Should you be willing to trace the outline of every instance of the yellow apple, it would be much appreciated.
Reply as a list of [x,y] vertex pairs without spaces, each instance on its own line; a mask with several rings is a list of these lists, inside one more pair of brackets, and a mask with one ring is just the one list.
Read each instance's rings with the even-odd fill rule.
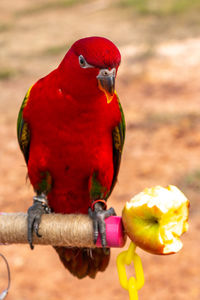
[[181,191],[176,186],[169,185],[166,189],[160,186],[156,186],[151,188],[147,188],[142,192],[138,194],[129,201],[131,202],[127,202],[123,210],[122,215],[123,224],[126,232],[130,239],[138,246],[145,250],[154,254],[170,254],[178,252],[182,247],[182,243],[179,238],[188,228],[189,201]]

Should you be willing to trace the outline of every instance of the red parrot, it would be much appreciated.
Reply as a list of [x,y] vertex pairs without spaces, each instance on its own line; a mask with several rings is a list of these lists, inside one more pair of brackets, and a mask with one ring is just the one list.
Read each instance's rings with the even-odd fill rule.
[[106,243],[105,218],[115,214],[113,207],[106,211],[106,202],[114,187],[117,180],[125,134],[125,124],[123,112],[115,90],[115,80],[121,57],[119,50],[112,42],[105,38],[99,37],[88,37],[76,41],[66,54],[58,67],[49,74],[35,83],[27,92],[18,115],[17,130],[18,140],[28,168],[28,176],[35,192],[33,199],[33,204],[28,210],[28,237],[29,245],[33,248],[32,241],[33,231],[39,236],[38,232],[42,214],[51,212],[67,214],[72,213],[89,214],[93,222],[95,244],[99,231],[103,248],[87,249],[56,247],[61,260],[71,273],[79,278],[87,276],[94,278],[97,272],[105,270],[109,262],[110,250],[105,251]]

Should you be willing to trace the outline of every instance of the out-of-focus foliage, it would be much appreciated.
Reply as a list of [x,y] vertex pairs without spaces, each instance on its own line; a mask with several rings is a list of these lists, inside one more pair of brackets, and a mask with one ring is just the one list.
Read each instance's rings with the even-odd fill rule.
[[164,1],[156,0],[122,0],[118,3],[123,6],[130,6],[136,12],[140,14],[147,15],[155,15],[160,16],[175,15],[184,13],[188,13],[195,10],[200,9],[200,1],[198,0],[168,0]]
[[56,9],[60,8],[64,8],[72,6],[80,2],[84,2],[86,0],[50,0],[52,1],[47,0],[47,1],[36,2],[34,3],[33,1],[33,5],[28,8],[25,9],[18,12],[16,15],[17,16],[25,15],[30,14],[36,14],[44,11]]

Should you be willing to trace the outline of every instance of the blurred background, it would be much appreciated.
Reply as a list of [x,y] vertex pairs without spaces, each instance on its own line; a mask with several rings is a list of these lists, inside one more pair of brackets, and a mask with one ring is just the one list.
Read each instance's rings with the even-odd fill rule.
[[[23,98],[28,88],[38,79],[57,67],[70,45],[79,38],[95,35],[107,37],[113,41],[120,49],[122,56],[117,82],[117,89],[125,114],[127,125],[126,143],[118,183],[109,201],[110,205],[114,206],[120,215],[125,202],[147,186],[175,184],[187,195],[191,203],[189,225],[189,232],[183,237],[184,247],[178,254],[165,257],[154,256],[137,249],[143,261],[146,282],[139,294],[142,300],[169,300],[200,299],[200,262],[199,257],[200,247],[199,238],[200,220],[199,216],[200,206],[199,198],[200,188],[200,86],[199,82],[200,70],[200,0],[101,0],[95,1],[81,0],[22,0],[14,1],[0,0],[0,7],[0,180],[0,211],[11,212],[26,211],[32,202],[33,191],[26,179],[26,167],[17,143],[16,130],[16,119]],[[27,245],[1,246],[1,251],[7,258],[11,267],[12,285],[7,300],[25,300],[90,299],[110,299],[115,300],[128,299],[128,293],[120,287],[116,267],[116,257],[120,250],[113,248],[111,262],[106,272],[97,275],[96,280],[86,279],[80,281],[70,275],[61,264],[54,250],[47,246],[36,246],[32,252]],[[5,288],[7,280],[5,266],[0,261],[0,289]]]

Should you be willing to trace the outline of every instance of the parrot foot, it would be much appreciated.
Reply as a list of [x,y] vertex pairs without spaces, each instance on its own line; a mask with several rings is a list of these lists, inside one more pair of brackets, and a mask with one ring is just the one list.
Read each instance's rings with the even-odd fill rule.
[[42,237],[41,236],[38,231],[39,231],[39,227],[41,220],[42,215],[45,214],[49,213],[51,212],[49,207],[48,206],[46,196],[42,193],[41,195],[37,195],[33,197],[33,205],[29,208],[27,213],[28,215],[28,242],[30,246],[31,249],[34,249],[33,242],[33,232],[35,232],[38,237]]
[[99,232],[100,234],[101,242],[104,249],[107,245],[106,236],[106,230],[105,219],[111,216],[115,216],[116,215],[115,211],[112,207],[107,210],[104,210],[102,204],[103,203],[98,202],[94,204],[94,209],[93,211],[90,207],[88,210],[89,215],[93,222],[93,238],[94,244],[96,244]]

